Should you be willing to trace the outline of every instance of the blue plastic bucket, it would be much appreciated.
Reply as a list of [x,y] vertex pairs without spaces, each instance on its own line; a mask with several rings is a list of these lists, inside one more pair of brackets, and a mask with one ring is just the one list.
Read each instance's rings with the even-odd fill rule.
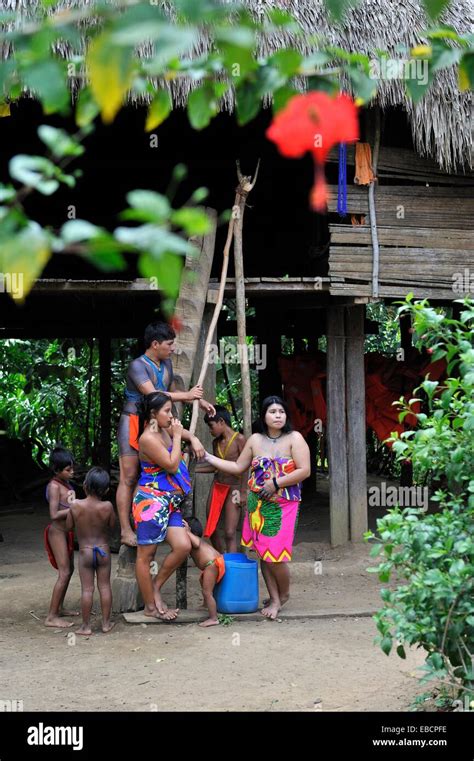
[[259,593],[258,580],[258,564],[256,560],[251,560],[241,553],[224,553],[226,570],[222,579],[216,586],[214,590],[214,596],[216,600],[218,613],[248,613],[255,612],[258,608]]

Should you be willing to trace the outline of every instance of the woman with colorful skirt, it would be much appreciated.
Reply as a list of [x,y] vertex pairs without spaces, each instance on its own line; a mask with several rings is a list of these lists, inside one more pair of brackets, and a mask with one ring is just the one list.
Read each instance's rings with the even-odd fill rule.
[[253,434],[248,440],[241,454],[235,462],[226,461],[206,452],[203,459],[218,470],[235,475],[245,472],[250,467],[248,503],[243,525],[241,544],[248,549],[256,551],[259,558],[262,572],[269,595],[261,611],[264,616],[272,620],[276,618],[280,609],[289,599],[290,576],[287,563],[291,560],[293,544],[301,498],[301,482],[311,475],[309,448],[302,435],[291,428],[286,402],[278,396],[270,396],[263,401],[260,422],[262,432]]
[[[139,454],[141,472],[133,500],[132,510],[137,536],[136,578],[145,604],[144,614],[148,616],[170,620],[176,618],[178,611],[168,609],[161,596],[161,587],[171,575],[184,561],[190,553],[191,545],[180,511],[181,504],[191,488],[191,479],[182,456],[181,446],[183,440],[193,445],[198,456],[203,455],[204,451],[195,437],[185,430],[179,420],[173,417],[171,398],[166,394],[158,392],[147,395],[139,407],[140,421]],[[153,581],[150,572],[158,544],[167,541],[171,548]]]

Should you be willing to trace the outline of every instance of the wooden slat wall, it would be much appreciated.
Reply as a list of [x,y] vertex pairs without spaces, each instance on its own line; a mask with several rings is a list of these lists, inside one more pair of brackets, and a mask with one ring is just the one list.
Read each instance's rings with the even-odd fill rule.
[[[473,226],[474,210],[474,192],[469,188],[435,188],[419,186],[380,186],[376,190],[377,225],[417,228],[433,228],[471,230]],[[366,225],[368,221],[368,196],[366,187],[349,186],[347,190],[347,206],[349,214],[366,214]],[[328,212],[337,212],[337,186],[330,186],[328,196]]]
[[[411,290],[416,297],[436,299],[454,299],[463,295],[453,287],[461,272],[474,266],[474,188],[456,186],[434,187],[423,185],[382,185],[376,189],[377,228],[380,249],[379,292],[380,297],[402,297]],[[371,296],[372,292],[372,242],[369,221],[367,188],[349,185],[347,195],[348,216],[344,220],[330,225],[331,242],[329,258],[330,294],[337,295]],[[337,186],[329,186],[328,212],[332,213],[337,211]],[[352,225],[349,218],[351,214],[362,215],[363,225]]]

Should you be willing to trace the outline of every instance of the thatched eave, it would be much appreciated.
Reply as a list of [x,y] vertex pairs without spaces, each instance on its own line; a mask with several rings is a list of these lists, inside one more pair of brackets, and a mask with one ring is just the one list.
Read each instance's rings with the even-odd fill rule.
[[[340,24],[331,23],[322,0],[246,0],[245,5],[259,18],[269,9],[280,7],[290,12],[300,24],[303,34],[297,37],[285,30],[260,40],[259,54],[265,56],[292,44],[305,54],[313,53],[315,46],[306,39],[315,34],[321,35],[329,43],[347,50],[374,55],[377,49],[384,49],[398,58],[397,45],[411,47],[425,42],[422,34],[428,23],[420,0],[363,0],[357,8],[351,10]],[[407,98],[403,82],[392,80],[382,81],[375,101],[383,109],[397,105],[405,110],[410,124],[415,148],[420,155],[433,157],[444,171],[449,172],[461,167],[471,167],[472,134],[471,127],[472,104],[471,93],[459,92],[455,66],[437,73],[429,91],[419,103],[415,104]],[[455,0],[444,13],[441,22],[452,26],[459,33],[471,32],[474,24],[474,12],[471,0]],[[189,79],[180,79],[168,84],[175,106],[185,106],[190,91],[200,83]],[[17,10],[19,18],[28,17],[37,5],[38,0],[0,0],[0,10]],[[233,92],[229,91],[222,100],[221,109],[231,111],[234,106]],[[209,48],[211,41],[202,36],[193,53],[199,55]],[[83,7],[90,0],[70,0],[55,7]],[[60,48],[61,55],[68,57],[72,52],[66,44]],[[302,79],[296,84],[303,89],[306,83]],[[11,50],[3,49],[3,55],[11,55]],[[350,89],[346,82],[341,82],[343,89]]]

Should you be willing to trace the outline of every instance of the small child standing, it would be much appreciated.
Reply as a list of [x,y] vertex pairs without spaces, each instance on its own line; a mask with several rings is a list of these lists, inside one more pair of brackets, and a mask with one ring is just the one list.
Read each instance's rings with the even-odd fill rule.
[[70,507],[75,495],[69,480],[74,476],[74,460],[71,452],[60,446],[56,446],[50,456],[50,466],[53,472],[53,477],[49,482],[46,488],[46,499],[48,500],[51,523],[47,525],[44,531],[44,539],[45,547],[50,563],[58,572],[58,578],[53,589],[49,611],[44,623],[47,627],[66,628],[73,626],[72,622],[65,621],[61,616],[78,616],[78,611],[63,611],[63,604],[64,600],[74,569],[74,535],[66,526],[66,518],[70,511]]
[[[211,487],[208,504],[208,515],[204,533],[204,537],[209,537],[212,544],[219,552],[226,551],[230,553],[237,553],[237,529],[241,512],[241,507],[246,501],[246,481],[245,474],[237,476],[217,472]],[[246,441],[244,436],[232,428],[230,415],[227,409],[222,405],[215,405],[216,413],[213,417],[206,413],[204,419],[208,426],[213,437],[213,454],[223,460],[236,461],[244,448]],[[224,527],[225,549],[217,530],[222,511],[224,515]],[[215,469],[205,464],[196,466],[196,472],[215,472]]]
[[221,580],[225,573],[225,561],[223,556],[202,538],[203,531],[202,525],[198,519],[192,518],[189,523],[185,523],[192,545],[191,556],[195,564],[201,571],[200,581],[205,604],[209,613],[209,618],[199,624],[202,627],[207,627],[219,624],[217,616],[217,607],[213,592],[215,585]]
[[81,582],[81,604],[83,623],[76,633],[82,635],[92,635],[90,620],[94,589],[94,580],[96,575],[102,614],[102,632],[107,633],[115,626],[110,620],[112,604],[112,596],[110,580],[111,570],[111,558],[109,546],[110,533],[115,523],[115,515],[111,501],[103,501],[103,497],[107,494],[110,483],[109,474],[100,467],[92,467],[87,474],[84,481],[85,499],[74,501],[66,521],[67,528],[71,528],[75,525],[79,548],[79,570]]

